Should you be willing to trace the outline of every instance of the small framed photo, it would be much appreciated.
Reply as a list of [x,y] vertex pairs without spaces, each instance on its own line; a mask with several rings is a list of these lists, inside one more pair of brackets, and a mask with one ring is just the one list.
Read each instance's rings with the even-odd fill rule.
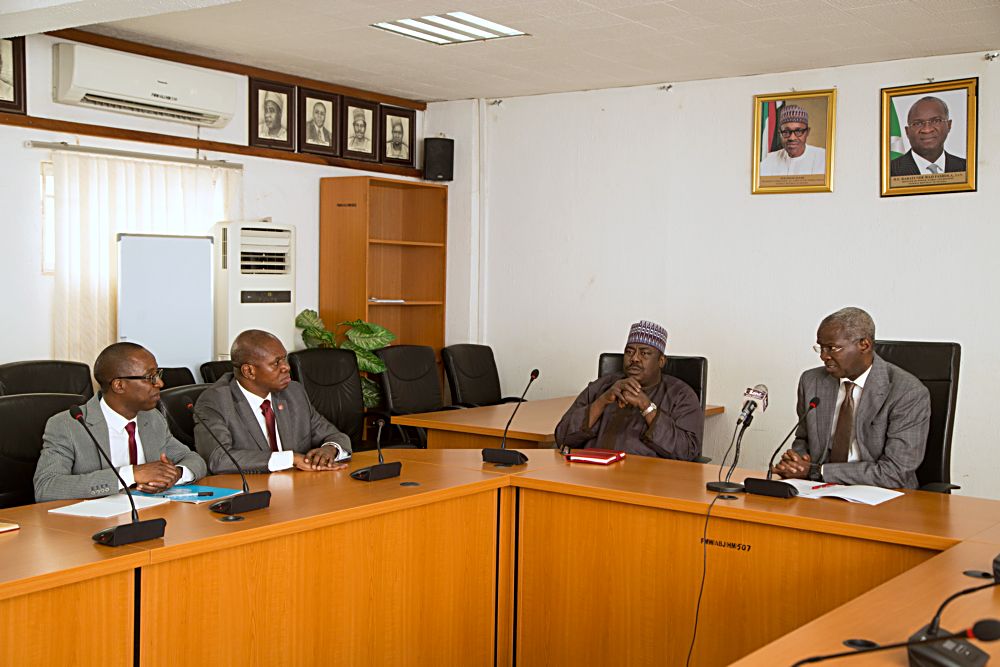
[[752,146],[752,194],[814,192],[831,192],[834,156],[836,89],[755,95]]
[[965,79],[887,88],[881,89],[881,196],[976,191],[977,121],[978,78]]
[[341,137],[342,157],[358,160],[379,161],[379,104],[354,98],[343,97],[342,102]]
[[0,112],[26,114],[25,77],[25,44],[24,37],[0,39]]
[[249,99],[250,137],[249,142],[251,146],[293,151],[295,144],[295,86],[288,85],[251,78]]
[[298,103],[299,115],[298,152],[336,156],[340,154],[339,133],[340,95],[302,88],[298,88]]
[[396,164],[413,167],[415,162],[414,148],[416,111],[395,107],[381,106],[381,119],[380,123],[383,133],[383,140],[381,144],[381,160],[384,163]]

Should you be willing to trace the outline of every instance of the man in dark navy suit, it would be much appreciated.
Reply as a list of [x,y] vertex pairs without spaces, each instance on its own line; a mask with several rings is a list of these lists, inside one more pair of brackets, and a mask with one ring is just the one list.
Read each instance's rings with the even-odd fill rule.
[[943,147],[952,126],[947,104],[938,97],[928,96],[921,99],[909,109],[905,131],[911,147],[907,153],[893,160],[890,165],[890,176],[906,176],[961,172],[966,171],[966,160],[946,152]]

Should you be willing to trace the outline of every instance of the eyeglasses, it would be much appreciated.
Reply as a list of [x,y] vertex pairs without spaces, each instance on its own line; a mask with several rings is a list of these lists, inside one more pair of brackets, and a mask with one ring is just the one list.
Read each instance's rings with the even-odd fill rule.
[[927,120],[916,120],[908,123],[909,127],[917,129],[922,129],[926,127],[937,128],[943,124],[948,120],[945,118],[939,117],[935,117]]
[[780,134],[783,138],[787,138],[793,134],[796,138],[801,138],[808,132],[810,128],[806,127],[807,128],[791,129],[786,129],[780,130]]
[[[834,345],[821,345],[818,344],[811,346],[815,353],[821,354],[825,353],[830,354],[835,354],[841,352],[844,348],[844,346]],[[851,343],[859,342],[864,339],[857,339]]]
[[164,372],[164,368],[157,368],[153,373],[143,376],[119,376],[113,379],[136,380],[144,380],[150,384],[154,385],[161,380]]

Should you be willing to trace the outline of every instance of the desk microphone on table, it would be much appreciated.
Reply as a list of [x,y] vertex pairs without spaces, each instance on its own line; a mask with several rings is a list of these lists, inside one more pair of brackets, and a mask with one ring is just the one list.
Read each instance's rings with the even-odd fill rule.
[[376,439],[376,443],[379,463],[374,465],[361,468],[350,473],[350,476],[354,479],[369,482],[401,476],[401,461],[385,463],[380,443],[380,439],[385,420],[381,418],[377,421],[378,428]]
[[505,445],[508,431],[515,415],[524,399],[524,397],[534,380],[538,378],[539,374],[539,369],[533,369],[530,374],[530,378],[505,427],[500,448],[484,448],[482,451],[482,460],[485,462],[508,466],[519,465],[527,463],[528,457],[522,453],[512,450],[506,450]]
[[119,525],[102,530],[92,536],[93,540],[100,544],[110,546],[119,546],[163,537],[165,532],[166,519],[159,518],[140,521],[131,492],[107,453],[102,450],[92,432],[85,422],[81,408],[73,405],[69,410],[71,417],[80,423],[87,433],[101,457],[105,460],[121,484],[129,500],[131,507],[131,523]]

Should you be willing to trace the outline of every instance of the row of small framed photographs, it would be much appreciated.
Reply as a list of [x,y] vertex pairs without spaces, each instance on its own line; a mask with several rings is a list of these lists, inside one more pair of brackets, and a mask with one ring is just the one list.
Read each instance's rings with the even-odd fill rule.
[[251,78],[249,101],[249,145],[254,146],[413,167],[415,163],[414,146],[416,111],[322,91]]
[[[978,77],[885,88],[881,90],[881,134],[880,138],[881,196],[950,193],[976,190]],[[755,95],[752,143],[752,194],[810,192],[831,192],[834,155],[836,89]]]

